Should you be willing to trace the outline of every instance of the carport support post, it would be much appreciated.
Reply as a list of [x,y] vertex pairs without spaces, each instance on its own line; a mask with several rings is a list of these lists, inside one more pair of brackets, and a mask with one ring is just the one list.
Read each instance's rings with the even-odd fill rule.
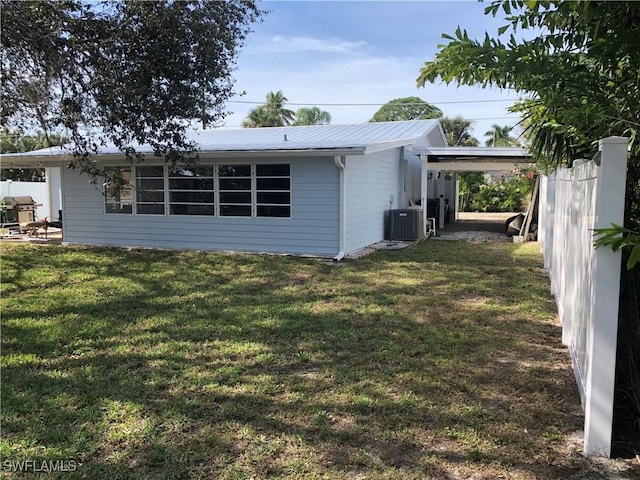
[[59,213],[62,209],[62,171],[65,167],[58,165],[51,165],[45,169],[46,180],[49,188],[49,219],[58,218],[59,222],[63,220],[59,218]]
[[455,186],[454,210],[454,221],[460,220],[459,219],[459,185],[458,172],[454,172],[453,175],[453,179]]
[[423,218],[423,236],[427,237],[426,236],[428,231],[428,219],[427,202],[428,168],[428,155],[420,155],[422,165],[421,176],[421,202]]
[[443,230],[445,223],[445,171],[438,171],[438,184],[439,206],[439,228]]

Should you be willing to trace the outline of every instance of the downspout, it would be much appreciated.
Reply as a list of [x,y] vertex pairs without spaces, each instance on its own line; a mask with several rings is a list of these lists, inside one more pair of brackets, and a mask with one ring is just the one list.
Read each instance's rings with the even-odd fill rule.
[[335,164],[339,171],[339,251],[336,256],[333,257],[333,261],[338,262],[344,258],[345,254],[345,241],[346,223],[345,200],[345,167],[346,156],[335,156],[334,159]]

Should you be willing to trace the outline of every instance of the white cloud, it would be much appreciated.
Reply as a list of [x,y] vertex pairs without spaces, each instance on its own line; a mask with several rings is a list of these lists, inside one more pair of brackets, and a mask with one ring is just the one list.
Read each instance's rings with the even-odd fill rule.
[[[333,124],[361,123],[368,121],[381,105],[392,99],[410,96],[417,96],[431,103],[473,100],[515,98],[515,94],[462,86],[428,85],[424,88],[417,88],[416,79],[426,58],[403,56],[401,51],[395,55],[377,55],[359,47],[368,45],[366,41],[350,41],[339,38],[316,38],[309,36],[273,36],[267,41],[253,42],[253,47],[240,56],[238,64],[236,91],[246,91],[246,96],[234,100],[262,102],[267,92],[282,90],[290,103],[317,105],[331,113]],[[490,119],[476,121],[475,132],[479,140],[492,123],[513,124],[505,109],[511,103],[490,103],[444,104],[438,106],[449,116],[461,115],[467,118]],[[254,104],[229,103],[229,109],[235,113],[226,118],[226,126],[239,126]],[[321,104],[378,104],[342,106]],[[299,105],[290,105],[291,109],[296,110]],[[279,52],[290,52],[280,57]]]
[[324,52],[349,52],[359,47],[366,46],[368,42],[362,41],[356,42],[333,38],[320,38],[305,36],[289,36],[276,35],[266,41],[259,44],[255,44],[246,50],[245,55],[248,57],[262,55],[278,55],[313,52],[317,53]]

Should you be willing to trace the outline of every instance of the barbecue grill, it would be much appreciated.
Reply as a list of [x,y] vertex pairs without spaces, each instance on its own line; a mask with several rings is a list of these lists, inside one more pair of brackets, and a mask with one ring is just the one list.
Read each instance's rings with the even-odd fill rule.
[[3,198],[4,205],[2,209],[6,210],[6,223],[17,223],[19,224],[33,222],[35,221],[35,214],[37,206],[42,206],[42,204],[36,204],[36,203],[31,196],[17,196],[15,197],[7,196]]

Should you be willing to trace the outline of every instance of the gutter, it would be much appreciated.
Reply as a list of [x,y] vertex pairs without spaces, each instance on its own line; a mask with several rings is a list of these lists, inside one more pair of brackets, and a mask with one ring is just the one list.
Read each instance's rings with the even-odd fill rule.
[[345,168],[346,156],[342,155],[343,156],[335,156],[334,161],[336,166],[339,170],[339,194],[340,198],[339,203],[339,251],[333,259],[334,262],[340,262],[345,256],[345,235],[346,229],[345,194]]
[[[222,158],[242,157],[244,160],[248,156],[256,158],[260,157],[289,156],[299,157],[337,155],[363,155],[369,151],[363,146],[353,146],[355,147],[295,149],[253,149],[219,150],[215,151],[201,150],[197,152],[201,160],[214,160]],[[42,163],[42,167],[49,163],[57,167],[59,162],[73,160],[73,153],[65,152],[48,154],[40,153],[33,155],[28,152],[16,154],[0,154],[0,161],[4,165],[11,165],[15,167],[31,167],[37,163]],[[119,152],[93,154],[89,156],[92,160],[109,162],[107,161],[122,162],[125,158],[124,154]],[[156,160],[152,152],[138,152],[146,158]]]

